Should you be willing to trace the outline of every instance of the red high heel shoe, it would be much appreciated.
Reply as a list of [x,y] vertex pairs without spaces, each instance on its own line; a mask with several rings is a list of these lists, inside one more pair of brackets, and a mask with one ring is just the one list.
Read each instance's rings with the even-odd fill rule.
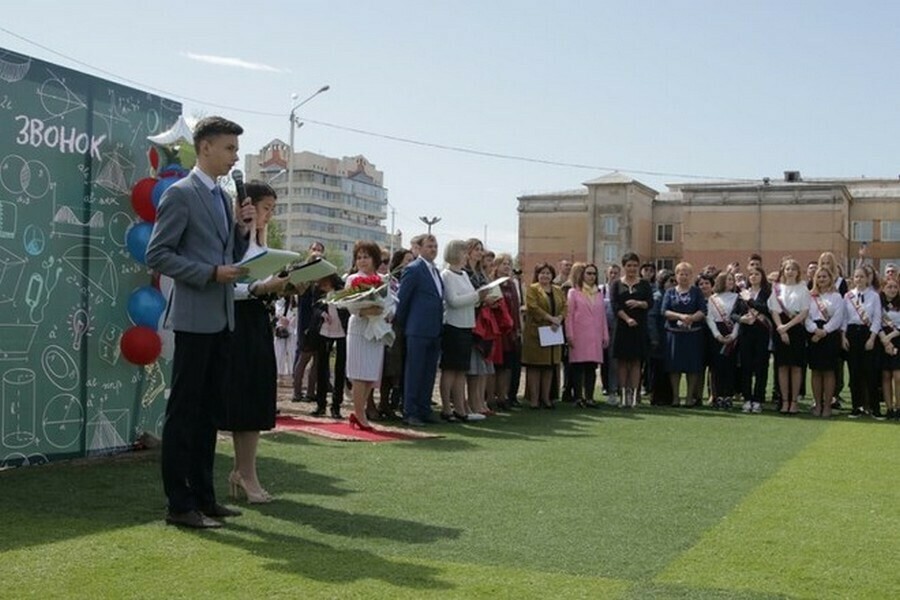
[[364,424],[357,418],[355,414],[351,413],[349,416],[349,422],[351,429],[355,428],[364,431],[374,431],[374,428],[369,424]]

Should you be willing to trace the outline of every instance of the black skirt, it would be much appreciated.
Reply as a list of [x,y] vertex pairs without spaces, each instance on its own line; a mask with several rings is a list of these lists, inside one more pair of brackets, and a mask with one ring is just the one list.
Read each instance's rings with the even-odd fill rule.
[[228,388],[217,421],[218,429],[228,431],[259,431],[272,429],[275,425],[277,385],[277,372],[272,329],[268,307],[259,300],[249,299],[235,302],[235,330],[231,338],[232,366]]
[[[814,343],[810,340],[808,344],[808,351],[809,369],[816,371],[834,371],[839,369],[841,349],[841,335],[840,331],[834,331],[818,341]],[[825,321],[816,321],[817,327],[822,327]]]
[[440,363],[440,368],[443,369],[457,371],[468,371],[470,366],[470,357],[473,346],[473,335],[471,329],[459,328],[445,324],[443,328],[441,343],[442,347]]
[[776,332],[773,335],[773,339],[775,355],[775,365],[784,366],[802,367],[806,366],[807,356],[807,348],[808,334],[802,324],[797,324],[788,330],[788,342],[786,345],[782,340],[781,335]]

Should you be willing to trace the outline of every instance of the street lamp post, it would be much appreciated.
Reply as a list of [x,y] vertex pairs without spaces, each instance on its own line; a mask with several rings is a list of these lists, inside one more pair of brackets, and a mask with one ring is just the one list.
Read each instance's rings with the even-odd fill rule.
[[427,232],[430,236],[432,226],[441,220],[441,217],[437,217],[437,216],[429,218],[424,216],[422,216],[418,219],[427,225]]
[[[330,90],[330,85],[324,85],[315,92],[292,107],[289,116],[290,123],[289,148],[288,164],[287,197],[289,203],[292,197],[294,142],[295,129],[303,125],[297,119],[295,111],[320,94]],[[292,100],[296,99],[296,94],[292,94]]]

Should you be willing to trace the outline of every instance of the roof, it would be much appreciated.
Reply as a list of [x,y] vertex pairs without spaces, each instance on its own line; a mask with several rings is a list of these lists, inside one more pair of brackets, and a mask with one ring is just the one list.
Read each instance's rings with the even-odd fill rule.
[[583,182],[586,185],[623,184],[636,183],[640,184],[641,183],[629,176],[618,171],[613,172],[598,178]]

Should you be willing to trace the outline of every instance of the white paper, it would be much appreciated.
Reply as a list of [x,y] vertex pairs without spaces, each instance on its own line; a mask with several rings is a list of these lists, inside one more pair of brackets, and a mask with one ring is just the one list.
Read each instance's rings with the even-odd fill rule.
[[538,327],[539,338],[541,347],[555,346],[564,344],[564,335],[562,326],[557,327],[556,331],[553,330],[551,326]]

